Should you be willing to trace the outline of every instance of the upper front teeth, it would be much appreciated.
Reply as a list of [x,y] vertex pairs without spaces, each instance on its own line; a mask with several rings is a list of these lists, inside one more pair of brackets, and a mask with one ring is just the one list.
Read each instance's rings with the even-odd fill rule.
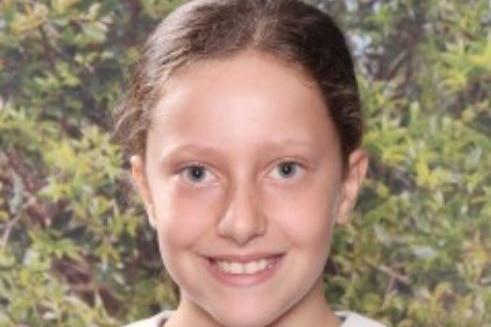
[[244,263],[236,262],[220,261],[216,261],[216,266],[222,271],[226,273],[235,274],[254,274],[266,269],[272,266],[275,260],[272,259],[260,259],[260,260]]

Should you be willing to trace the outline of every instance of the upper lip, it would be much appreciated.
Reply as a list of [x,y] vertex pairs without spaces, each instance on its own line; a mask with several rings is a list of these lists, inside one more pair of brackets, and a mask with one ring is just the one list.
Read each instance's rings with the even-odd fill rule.
[[238,262],[242,263],[259,260],[264,259],[269,259],[278,258],[284,254],[280,252],[275,252],[273,253],[261,253],[239,254],[226,254],[207,256],[208,259],[215,261],[223,261]]

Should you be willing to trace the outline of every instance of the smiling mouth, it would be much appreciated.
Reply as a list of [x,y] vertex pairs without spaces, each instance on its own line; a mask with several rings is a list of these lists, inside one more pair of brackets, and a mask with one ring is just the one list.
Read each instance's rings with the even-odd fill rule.
[[257,274],[272,268],[277,262],[280,257],[276,256],[275,257],[265,258],[243,262],[233,261],[229,260],[225,260],[211,259],[212,266],[221,272],[226,274],[235,275],[250,275]]

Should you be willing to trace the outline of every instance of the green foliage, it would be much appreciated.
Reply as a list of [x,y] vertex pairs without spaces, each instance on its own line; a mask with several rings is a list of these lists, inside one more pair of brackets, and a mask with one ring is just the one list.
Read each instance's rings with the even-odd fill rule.
[[[119,149],[109,141],[110,115],[137,54],[137,48],[160,19],[183,1],[127,0],[120,1],[68,0],[19,1],[5,0],[0,3],[0,326],[117,326],[175,303],[172,287],[162,271],[153,233],[144,221],[142,208],[136,200]],[[334,308],[355,310],[396,326],[456,326],[491,327],[491,155],[491,8],[486,0],[458,1],[320,1],[310,1],[333,12],[353,40],[367,120],[365,146],[371,157],[370,175],[351,225],[336,228],[333,252],[336,273],[326,275],[326,292]]]
[[109,141],[110,111],[120,95],[121,81],[127,78],[127,68],[135,61],[138,45],[152,26],[175,3],[163,2],[53,0],[49,1],[4,1],[0,6],[0,83],[1,87],[0,122],[0,271],[0,326],[117,326],[120,320],[132,320],[151,313],[152,305],[172,301],[172,292],[159,275],[160,259],[153,243],[153,236],[149,228],[143,225],[143,214],[129,197],[132,187],[122,166],[121,152]]
[[361,88],[365,102],[368,130],[364,144],[372,157],[370,176],[358,207],[359,211],[353,225],[337,232],[334,260],[339,274],[332,279],[327,278],[327,293],[342,299],[335,306],[355,308],[398,326],[491,326],[491,210],[490,192],[491,178],[491,108],[491,48],[490,9],[485,1],[453,2],[387,1],[357,2],[356,8],[342,8],[352,36],[365,41],[358,53]]

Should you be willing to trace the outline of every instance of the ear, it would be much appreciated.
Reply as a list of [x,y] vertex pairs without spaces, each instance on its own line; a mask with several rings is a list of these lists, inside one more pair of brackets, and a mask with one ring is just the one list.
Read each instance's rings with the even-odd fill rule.
[[337,210],[336,221],[337,223],[344,224],[348,222],[350,218],[350,213],[356,202],[361,186],[366,174],[368,165],[368,158],[365,152],[361,149],[357,149],[350,154],[348,166],[348,170],[345,175],[341,185],[341,192]]
[[154,212],[153,201],[152,203],[151,195],[146,177],[144,170],[144,163],[142,157],[138,155],[134,155],[130,158],[131,170],[133,179],[137,187],[137,189],[144,203],[149,222],[152,227],[155,228],[156,224]]

